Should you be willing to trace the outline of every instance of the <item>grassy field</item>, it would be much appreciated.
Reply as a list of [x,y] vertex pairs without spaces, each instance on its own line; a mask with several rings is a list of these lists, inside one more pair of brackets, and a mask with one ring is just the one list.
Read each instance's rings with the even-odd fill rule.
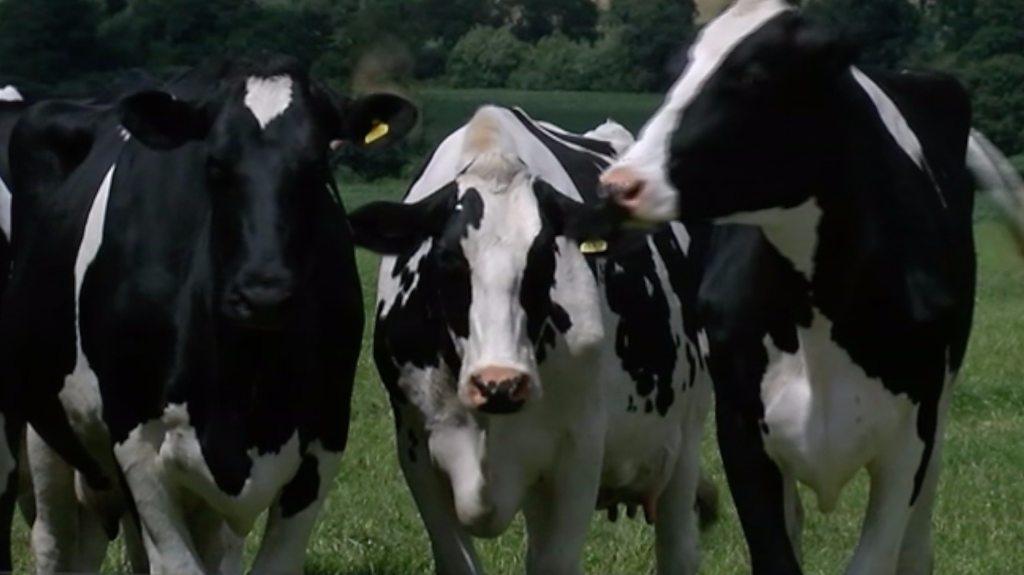
[[[980,217],[977,229],[981,273],[974,337],[953,405],[939,503],[935,514],[938,575],[1024,575],[1024,347],[1024,260],[1017,255],[1006,233],[986,216]],[[390,407],[372,364],[368,332],[358,376],[349,449],[340,476],[314,536],[306,565],[309,573],[404,575],[433,572],[428,542],[394,455]],[[614,95],[540,94],[444,91],[424,94],[424,111],[427,132],[440,135],[466,118],[481,101],[496,101],[520,105],[537,118],[555,120],[577,131],[594,125],[610,114],[635,128],[657,103],[657,98]],[[828,517],[816,512],[813,499],[806,493],[805,567],[808,574],[840,574],[855,545],[866,500],[866,477],[864,473],[847,489],[837,510]],[[585,556],[585,571],[595,575],[633,575],[653,572],[653,530],[639,522],[621,521],[613,525],[595,514]],[[703,537],[703,573],[716,575],[748,572],[746,551],[712,439],[706,438],[703,461],[722,491],[722,520]],[[488,573],[507,574],[523,572],[524,528],[520,521],[499,540],[479,542]],[[343,185],[346,203],[351,207],[373,200],[399,197],[407,183],[391,181],[368,185]],[[362,251],[359,255],[367,310],[373,309],[377,258]],[[20,524],[15,552],[23,569],[29,565],[26,529]],[[120,550],[115,547],[106,565],[113,571],[122,565]]]

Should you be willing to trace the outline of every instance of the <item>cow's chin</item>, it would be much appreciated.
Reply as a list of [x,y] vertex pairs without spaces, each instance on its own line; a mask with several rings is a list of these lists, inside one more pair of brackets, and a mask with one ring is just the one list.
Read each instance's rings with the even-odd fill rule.
[[680,214],[678,193],[667,185],[649,185],[644,191],[640,201],[628,211],[631,219],[637,222],[649,224],[659,224],[674,221],[679,218]]

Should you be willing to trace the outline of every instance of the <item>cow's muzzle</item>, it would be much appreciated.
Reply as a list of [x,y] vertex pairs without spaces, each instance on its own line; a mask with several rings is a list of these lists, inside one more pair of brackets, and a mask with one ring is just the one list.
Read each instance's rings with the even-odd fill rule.
[[276,331],[282,329],[288,317],[294,299],[291,278],[283,275],[279,277],[267,277],[237,285],[226,293],[222,305],[222,313],[226,318],[242,328],[264,331]]
[[477,371],[470,376],[466,398],[470,407],[489,414],[509,414],[517,412],[524,406],[530,395],[530,375],[517,370],[501,367],[488,367]]

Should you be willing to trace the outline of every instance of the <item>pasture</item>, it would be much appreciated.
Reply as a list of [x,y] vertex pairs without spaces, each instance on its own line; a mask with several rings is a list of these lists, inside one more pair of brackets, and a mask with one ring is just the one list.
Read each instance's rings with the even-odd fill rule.
[[[978,306],[969,356],[954,397],[938,506],[935,513],[937,574],[1017,575],[1024,571],[1024,397],[1024,260],[983,202],[975,217],[980,263]],[[354,400],[350,443],[340,476],[315,533],[307,562],[308,573],[406,575],[432,572],[432,562],[426,535],[394,455],[391,410],[373,365],[370,349],[372,322],[368,323]],[[490,101],[521,106],[533,116],[578,131],[597,125],[610,115],[635,130],[658,104],[657,96],[445,90],[421,93],[424,115],[424,138],[433,142],[464,121],[478,104]],[[828,517],[818,512],[812,494],[803,492],[807,516],[804,545],[807,574],[836,574],[854,549],[866,497],[866,473],[846,489],[838,509]],[[653,572],[653,529],[638,521],[623,518],[615,525],[595,513],[585,556],[585,571],[597,575],[633,575]],[[713,426],[709,420],[702,459],[721,492],[721,520],[702,537],[703,574],[733,574],[747,572],[746,550],[713,441]],[[521,521],[500,540],[480,542],[479,547],[489,573],[507,574],[523,572],[524,533]],[[407,182],[392,180],[367,184],[341,183],[344,200],[349,209],[368,201],[400,198]],[[359,257],[368,321],[373,317],[377,257],[361,251]],[[14,547],[17,570],[29,570],[28,531],[19,518]],[[112,548],[105,567],[110,571],[124,570],[123,550],[118,545]]]

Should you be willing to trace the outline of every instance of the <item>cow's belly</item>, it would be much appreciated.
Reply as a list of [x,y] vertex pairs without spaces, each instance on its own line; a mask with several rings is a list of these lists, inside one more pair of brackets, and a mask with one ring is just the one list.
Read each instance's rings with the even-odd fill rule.
[[673,474],[682,447],[684,426],[679,417],[671,417],[671,411],[668,417],[629,414],[621,417],[610,417],[601,476],[601,490],[597,508],[603,508],[622,503],[629,504],[642,504],[646,501],[656,501]]
[[158,454],[158,461],[167,479],[185,491],[197,496],[222,515],[234,531],[242,536],[249,532],[261,512],[269,508],[284,487],[296,474],[301,463],[300,443],[297,432],[291,435],[288,441],[275,452],[259,453],[254,447],[247,453],[252,465],[241,491],[235,494],[227,493],[220,488],[204,456],[195,428],[191,426],[186,404],[173,404],[168,406],[162,419],[164,435]]
[[904,396],[898,396],[887,390],[879,379],[869,377],[830,336],[831,323],[819,313],[810,329],[800,331],[800,347],[795,354],[780,352],[767,337],[765,343],[769,357],[769,364],[761,386],[761,394],[765,409],[762,436],[767,453],[782,469],[810,487],[816,492],[822,510],[828,511],[834,508],[842,488],[863,467],[875,459],[892,438],[915,427],[909,424],[915,411],[912,402]]

